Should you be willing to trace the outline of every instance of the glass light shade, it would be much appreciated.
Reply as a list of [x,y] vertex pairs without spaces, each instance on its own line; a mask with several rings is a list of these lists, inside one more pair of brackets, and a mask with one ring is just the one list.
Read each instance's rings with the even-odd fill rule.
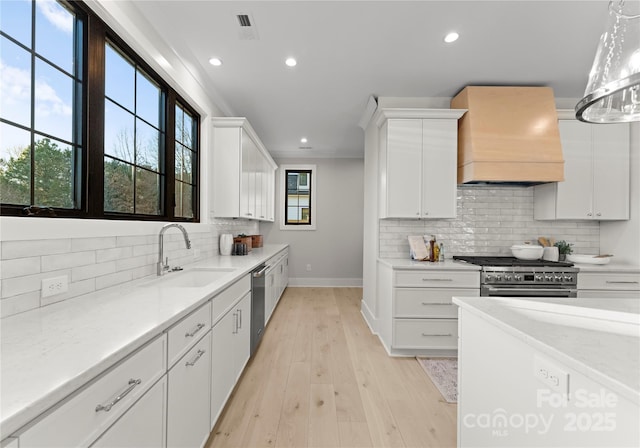
[[640,1],[611,0],[609,4],[609,15],[607,29],[600,40],[583,99],[576,106],[576,118],[584,122],[599,123],[610,123],[640,121]]

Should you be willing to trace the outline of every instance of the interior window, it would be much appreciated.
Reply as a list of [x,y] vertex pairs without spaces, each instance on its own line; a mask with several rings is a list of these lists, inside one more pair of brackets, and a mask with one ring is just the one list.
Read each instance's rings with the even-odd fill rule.
[[281,229],[300,230],[315,230],[316,218],[316,208],[315,204],[316,194],[315,183],[316,179],[316,175],[315,165],[284,165],[280,168],[282,171],[282,220]]

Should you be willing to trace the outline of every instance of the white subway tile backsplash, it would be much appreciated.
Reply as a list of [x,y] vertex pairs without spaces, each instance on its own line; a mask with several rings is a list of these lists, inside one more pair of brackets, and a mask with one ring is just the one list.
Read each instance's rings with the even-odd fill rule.
[[151,255],[142,255],[142,256],[126,258],[119,259],[115,261],[116,265],[116,271],[118,272],[122,271],[129,270],[147,265],[158,261],[155,256]]
[[69,291],[65,293],[47,297],[41,297],[41,306],[44,306],[59,302],[82,295],[87,294],[96,290],[95,283],[96,285],[96,280],[94,278],[90,278],[79,282],[69,283]]
[[73,252],[65,254],[43,256],[41,261],[42,265],[42,271],[44,272],[92,264],[96,262],[96,251],[85,251],[83,252]]
[[40,273],[41,267],[41,261],[40,257],[29,257],[27,258],[17,258],[3,261],[0,273],[2,279]]
[[91,238],[73,238],[71,241],[71,252],[78,252],[92,250],[114,248],[116,247],[116,237],[95,237]]
[[132,271],[123,271],[101,276],[95,278],[95,289],[98,290],[102,289],[122,283],[124,283],[133,280]]
[[6,317],[26,311],[40,307],[40,291],[33,291],[28,293],[16,295],[0,300],[0,318]]
[[41,281],[44,279],[66,275],[70,277],[71,272],[69,269],[53,271],[31,275],[3,279],[1,289],[1,298],[7,298],[12,296],[41,290]]
[[31,257],[45,255],[67,253],[71,251],[71,239],[35,240],[11,241],[2,241],[2,260],[9,259]]
[[499,188],[478,186],[458,188],[457,215],[456,219],[418,220],[389,219],[379,220],[379,255],[384,258],[406,258],[409,251],[407,235],[436,235],[439,242],[444,244],[447,257],[459,254],[498,255],[510,255],[510,245],[527,241],[536,241],[538,236],[554,237],[557,241],[563,239],[573,243],[576,250],[586,254],[597,254],[599,250],[599,221],[534,221],[533,216],[533,188],[503,186]]
[[113,261],[106,262],[77,267],[72,268],[72,276],[71,281],[76,282],[90,278],[94,278],[98,276],[104,275],[116,272],[116,263],[117,262]]
[[99,263],[131,257],[133,253],[133,250],[131,246],[126,247],[121,247],[109,249],[99,250],[96,251],[96,262]]

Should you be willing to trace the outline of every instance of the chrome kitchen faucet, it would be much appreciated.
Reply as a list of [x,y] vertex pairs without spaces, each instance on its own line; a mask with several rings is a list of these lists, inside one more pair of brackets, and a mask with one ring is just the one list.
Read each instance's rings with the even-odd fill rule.
[[169,228],[174,227],[178,228],[182,233],[184,237],[186,248],[189,249],[191,248],[191,243],[189,239],[188,234],[186,230],[182,225],[174,223],[170,223],[163,226],[159,233],[159,256],[157,266],[157,275],[162,276],[166,271],[175,270],[183,270],[179,267],[170,268],[167,257],[165,262],[163,263],[164,254],[163,253],[163,244],[164,234]]

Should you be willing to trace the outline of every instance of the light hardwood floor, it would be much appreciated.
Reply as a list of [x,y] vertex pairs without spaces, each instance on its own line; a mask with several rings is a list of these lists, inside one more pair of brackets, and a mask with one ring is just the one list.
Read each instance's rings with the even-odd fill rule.
[[456,405],[446,403],[414,358],[392,358],[387,355],[377,337],[371,333],[360,313],[361,288],[293,288],[286,290],[267,327],[261,345],[246,369],[205,447],[209,448],[240,447],[438,447],[456,446]]

